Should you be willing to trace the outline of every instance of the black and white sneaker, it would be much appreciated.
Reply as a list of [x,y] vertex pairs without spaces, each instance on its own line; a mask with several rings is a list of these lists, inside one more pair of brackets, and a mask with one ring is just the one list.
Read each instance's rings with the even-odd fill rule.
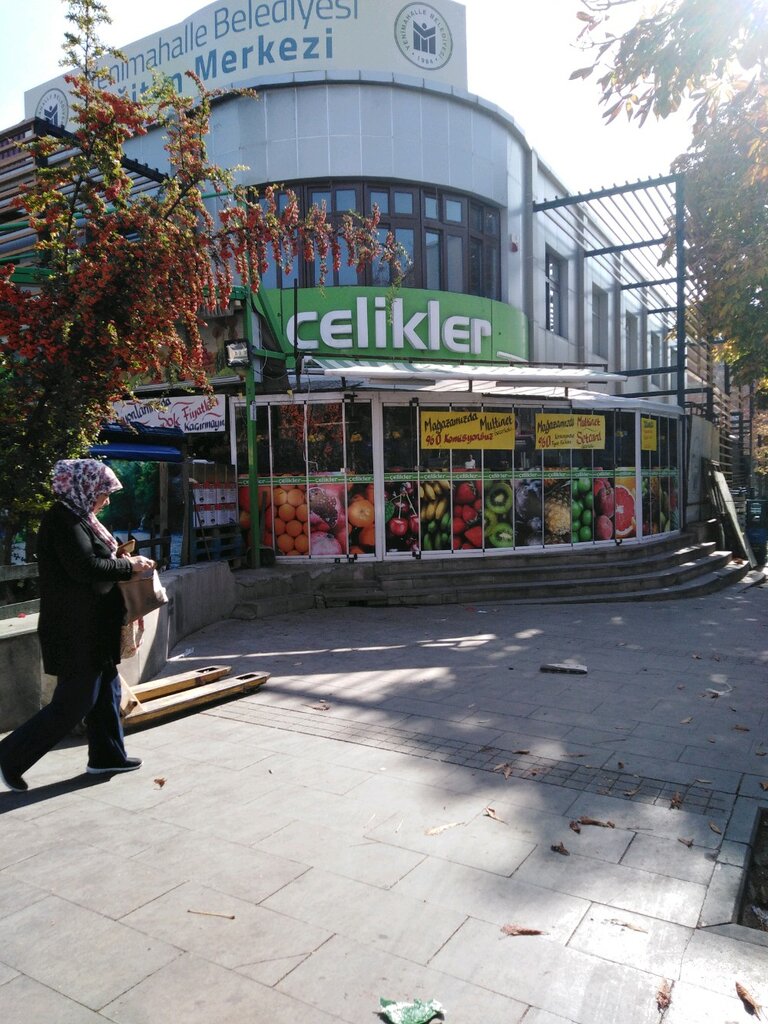
[[140,768],[143,762],[140,758],[132,757],[128,757],[122,763],[112,766],[93,766],[89,764],[87,767],[87,773],[92,774],[108,774],[135,771]]

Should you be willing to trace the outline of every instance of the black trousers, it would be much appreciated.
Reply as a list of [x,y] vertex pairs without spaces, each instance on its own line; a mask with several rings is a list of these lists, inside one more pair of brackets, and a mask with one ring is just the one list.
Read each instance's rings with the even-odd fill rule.
[[119,676],[114,663],[109,663],[98,669],[88,668],[59,676],[51,702],[0,742],[0,764],[9,771],[21,775],[71,732],[81,720],[85,720],[88,740],[88,763],[95,767],[117,767],[125,761],[126,756],[120,711],[121,689]]

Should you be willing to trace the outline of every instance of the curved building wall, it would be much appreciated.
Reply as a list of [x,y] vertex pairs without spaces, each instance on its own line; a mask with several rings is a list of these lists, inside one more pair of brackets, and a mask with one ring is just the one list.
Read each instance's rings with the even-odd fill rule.
[[[525,225],[525,179],[529,151],[511,118],[475,97],[428,85],[422,80],[349,81],[306,75],[303,80],[269,84],[259,87],[258,98],[228,97],[214,104],[208,148],[211,159],[220,165],[245,167],[237,174],[238,182],[257,185],[335,179],[404,181],[456,191],[496,205],[501,212],[501,300],[525,311],[522,246]],[[131,143],[130,155],[152,166],[164,165],[161,133],[152,133]]]

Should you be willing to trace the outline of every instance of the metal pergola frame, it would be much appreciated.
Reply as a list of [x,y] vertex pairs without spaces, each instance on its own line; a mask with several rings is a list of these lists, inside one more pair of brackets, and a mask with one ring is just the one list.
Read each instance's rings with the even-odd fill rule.
[[[585,258],[605,260],[631,252],[637,258],[625,268],[633,280],[616,282],[621,291],[647,288],[657,304],[646,310],[648,315],[674,313],[677,351],[675,367],[643,368],[643,372],[620,368],[616,371],[634,376],[645,376],[652,372],[677,373],[676,397],[681,408],[685,407],[687,352],[686,321],[686,302],[689,297],[686,276],[684,175],[676,173],[644,180],[533,203],[533,213],[550,213],[558,227],[566,230]],[[671,247],[674,253],[675,272],[673,276],[654,276]],[[579,212],[578,225],[566,224],[555,212],[575,207]],[[612,238],[622,239],[616,243],[599,245],[595,243]],[[589,231],[595,242],[587,245]],[[633,205],[625,197],[633,197]]]

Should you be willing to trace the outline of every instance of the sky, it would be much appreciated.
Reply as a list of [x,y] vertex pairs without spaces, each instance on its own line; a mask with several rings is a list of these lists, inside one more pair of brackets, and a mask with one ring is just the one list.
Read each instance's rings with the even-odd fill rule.
[[[599,90],[594,79],[569,81],[570,72],[591,62],[574,46],[581,25],[576,18],[580,0],[467,0],[468,90],[496,104],[513,117],[530,143],[573,193],[665,174],[672,160],[689,146],[690,128],[682,113],[661,123],[648,120],[641,129],[622,118],[605,126],[599,104]],[[0,0],[0,129],[11,126],[24,118],[23,92],[63,73],[59,66],[67,6],[60,0]],[[118,48],[176,23],[208,4],[203,0],[106,0],[113,25],[102,27],[102,39]]]

